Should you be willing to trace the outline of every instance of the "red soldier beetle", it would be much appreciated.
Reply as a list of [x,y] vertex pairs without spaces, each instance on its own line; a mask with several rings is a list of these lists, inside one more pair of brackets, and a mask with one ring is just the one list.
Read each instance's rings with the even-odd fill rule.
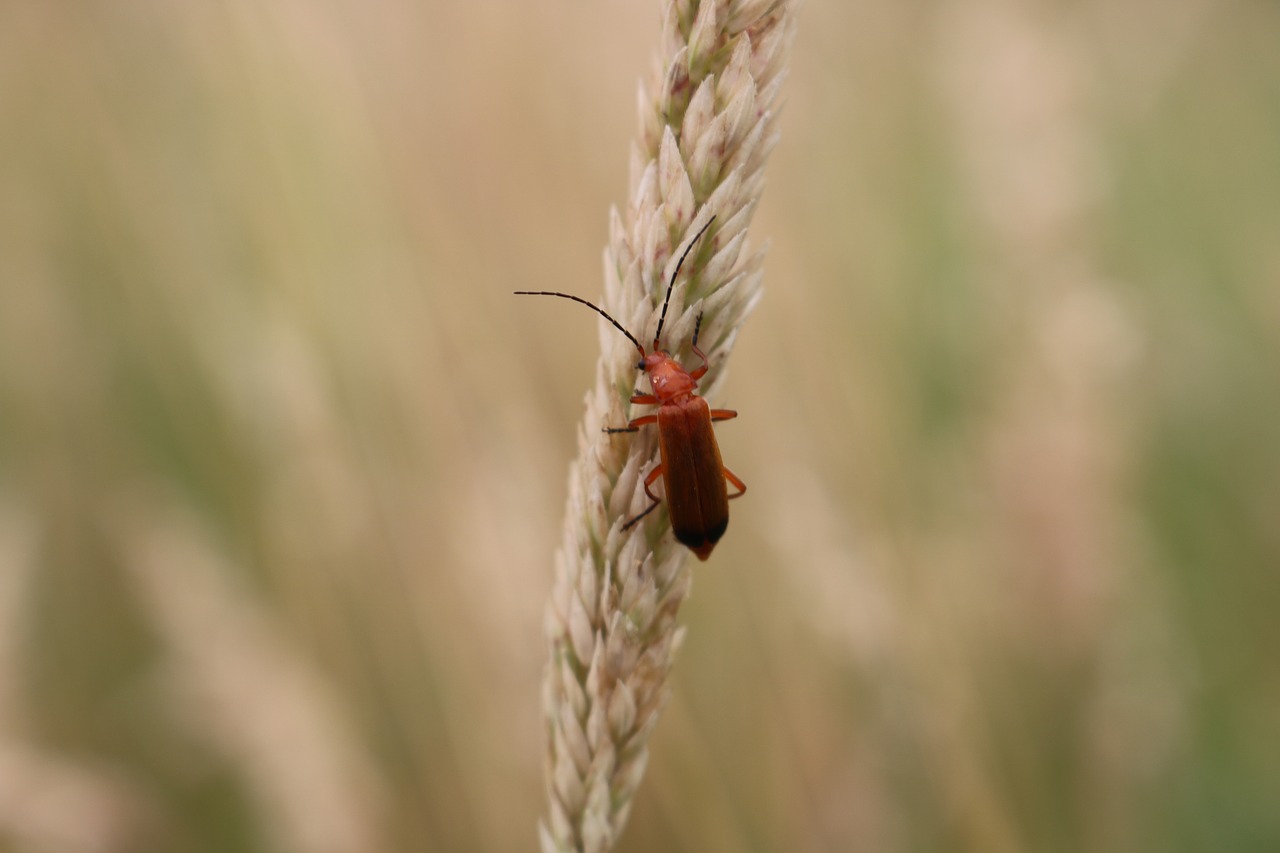
[[[707,357],[697,344],[702,318],[701,311],[696,319],[691,350],[702,361],[700,366],[689,372],[659,345],[667,309],[680,268],[698,240],[716,220],[714,216],[697,233],[681,255],[669,282],[650,354],[633,335],[603,309],[579,297],[560,292],[518,291],[516,295],[545,295],[568,299],[593,309],[633,342],[642,359],[635,366],[649,378],[652,394],[635,393],[629,400],[634,405],[658,405],[658,412],[633,418],[626,427],[604,428],[607,433],[635,432],[644,425],[657,424],[659,436],[660,462],[644,479],[644,492],[654,502],[622,527],[628,530],[655,509],[662,500],[650,490],[657,477],[662,476],[674,537],[705,562],[726,530],[728,522],[728,501],[745,493],[746,485],[723,464],[711,423],[737,417],[737,411],[710,408],[706,400],[696,394],[698,382],[709,370]],[[726,480],[739,490],[729,495]]]

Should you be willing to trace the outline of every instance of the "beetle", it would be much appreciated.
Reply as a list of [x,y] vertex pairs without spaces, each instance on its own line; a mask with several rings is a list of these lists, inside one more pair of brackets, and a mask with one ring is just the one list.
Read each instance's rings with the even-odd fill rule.
[[[629,400],[634,405],[658,405],[658,412],[633,418],[626,427],[604,428],[605,433],[635,432],[644,425],[657,424],[661,462],[644,478],[644,492],[654,503],[623,526],[626,531],[654,510],[662,500],[650,490],[658,476],[662,476],[674,537],[705,562],[726,530],[728,522],[728,501],[746,493],[746,485],[723,464],[711,423],[737,417],[737,411],[711,408],[705,399],[697,395],[697,383],[709,370],[707,357],[697,344],[702,318],[699,312],[692,340],[692,350],[703,363],[690,372],[659,346],[667,309],[680,268],[698,240],[715,220],[714,215],[696,234],[682,254],[669,281],[652,348],[648,354],[636,338],[604,310],[582,298],[565,293],[544,291],[517,291],[516,295],[544,295],[569,299],[595,310],[628,338],[641,354],[636,367],[648,377],[651,394],[635,393]],[[739,490],[729,495],[726,480]]]

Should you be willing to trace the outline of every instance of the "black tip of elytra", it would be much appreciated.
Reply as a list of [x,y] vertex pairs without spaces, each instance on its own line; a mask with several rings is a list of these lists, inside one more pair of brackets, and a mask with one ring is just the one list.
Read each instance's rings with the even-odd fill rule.
[[709,528],[677,528],[673,530],[676,539],[696,554],[700,560],[706,561],[716,545],[727,529],[728,519],[726,518]]

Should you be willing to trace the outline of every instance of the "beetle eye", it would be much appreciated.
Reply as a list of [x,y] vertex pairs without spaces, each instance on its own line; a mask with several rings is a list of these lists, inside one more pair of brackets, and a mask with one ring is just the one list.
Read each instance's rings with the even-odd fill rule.
[[636,363],[636,369],[639,370],[643,370],[644,368],[645,362],[642,360]]

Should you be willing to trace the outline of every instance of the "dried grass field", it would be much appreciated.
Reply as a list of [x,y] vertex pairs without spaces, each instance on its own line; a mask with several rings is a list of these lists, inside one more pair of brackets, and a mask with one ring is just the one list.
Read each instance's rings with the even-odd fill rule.
[[[562,290],[597,299],[611,206],[625,203],[639,79],[647,73],[660,30],[659,2],[504,3],[121,0],[0,6],[0,850],[18,853],[329,853],[535,850],[546,805],[540,684],[547,654],[544,619],[584,401],[605,329],[581,308],[516,299],[512,290]],[[714,403],[742,413],[717,429],[725,462],[751,486],[710,561],[695,562],[671,690],[618,851],[1106,853],[1280,850],[1280,6],[1227,0],[808,2],[802,6],[767,187],[750,229],[754,245],[769,241],[761,302],[744,326]]]

